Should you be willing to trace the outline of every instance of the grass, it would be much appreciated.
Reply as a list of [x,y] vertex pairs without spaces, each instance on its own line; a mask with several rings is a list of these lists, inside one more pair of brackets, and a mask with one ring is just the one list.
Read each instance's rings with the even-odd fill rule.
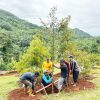
[[17,77],[13,76],[0,76],[0,100],[7,100],[8,93],[12,90],[16,88],[17,88],[17,83],[16,83],[18,79]]
[[[57,96],[55,94],[51,95],[49,95],[49,97],[45,99],[46,100],[57,100],[55,99],[60,100],[100,100],[100,69],[96,69],[91,72],[96,74],[93,75],[96,77],[96,78],[90,81],[96,84],[96,88],[95,89],[85,90],[78,92],[65,93],[63,92],[60,93],[59,96],[55,97]],[[12,76],[0,76],[0,100],[7,100],[8,93],[12,90],[16,88],[18,88],[17,83],[16,83],[18,79],[18,77]],[[58,70],[55,70],[55,72],[58,72]],[[43,98],[44,98],[44,96],[41,100],[44,100]]]

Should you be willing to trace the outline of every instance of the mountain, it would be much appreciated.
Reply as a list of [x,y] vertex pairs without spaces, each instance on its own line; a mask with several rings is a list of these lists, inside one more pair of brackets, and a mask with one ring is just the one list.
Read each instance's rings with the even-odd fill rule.
[[75,37],[80,38],[91,38],[92,36],[86,32],[83,31],[77,28],[75,28],[73,29],[75,36]]
[[0,28],[8,31],[19,30],[24,30],[31,29],[38,28],[38,26],[34,24],[33,24],[21,19],[14,15],[9,12],[5,11],[0,9]]
[[[21,19],[7,11],[0,9],[0,28],[8,31],[23,30],[33,29],[40,28],[40,27],[34,24],[33,24]],[[73,30],[75,34],[74,36],[78,38],[88,38],[92,37],[92,36],[85,32],[77,28],[73,29]]]

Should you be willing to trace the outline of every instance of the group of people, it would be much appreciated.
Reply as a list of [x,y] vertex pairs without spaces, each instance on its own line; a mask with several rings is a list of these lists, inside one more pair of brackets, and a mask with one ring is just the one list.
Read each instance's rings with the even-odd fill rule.
[[[71,84],[75,87],[77,84],[76,85],[79,73],[79,67],[76,61],[74,60],[72,55],[68,56],[69,58],[69,62],[64,60],[65,59],[61,59],[60,62],[60,66],[57,66],[52,63],[48,57],[44,63],[43,61],[42,67],[43,73],[41,81],[41,83],[43,86],[47,86],[48,84],[52,83],[53,79],[53,69],[54,67],[59,69],[61,70],[60,74],[60,78],[58,80],[57,84],[55,84],[55,85],[59,92],[61,91],[63,85],[67,86],[69,78],[69,75],[72,74],[73,76],[73,80]],[[29,89],[28,90],[29,95],[33,96],[32,91],[34,90],[35,86],[35,81],[38,77],[39,76],[39,72],[33,72],[35,73],[31,72],[28,72],[24,73],[24,74],[20,76],[20,82],[24,84],[25,85],[25,89]]]

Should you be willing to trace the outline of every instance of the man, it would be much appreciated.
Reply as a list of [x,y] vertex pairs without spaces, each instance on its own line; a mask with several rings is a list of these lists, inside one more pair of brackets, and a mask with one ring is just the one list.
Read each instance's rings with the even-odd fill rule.
[[48,57],[44,63],[43,61],[42,68],[43,72],[46,70],[48,70],[51,74],[52,70],[52,63]]
[[69,85],[69,78],[70,70],[70,66],[69,62],[68,62],[64,60],[65,65],[66,63],[67,69],[68,70],[67,73],[68,71],[67,81]]
[[72,82],[73,86],[76,86],[77,81],[79,74],[79,67],[76,61],[74,60],[72,55],[70,55],[69,58],[70,58],[70,62],[71,72],[73,76],[73,84]]
[[51,78],[50,74],[48,70],[45,70],[42,78],[42,82],[43,86],[46,86],[52,82],[52,76]]
[[33,89],[34,91],[34,86],[35,84],[34,83],[37,78],[38,78],[39,74],[39,72],[31,73],[33,72],[28,72],[24,73],[24,74],[20,76],[20,82],[24,84],[25,85],[25,89],[29,88],[28,89],[28,92],[29,96],[34,96],[32,93]]
[[62,60],[64,59],[60,60],[60,67],[53,66],[60,69],[61,69],[61,77],[58,79],[57,86],[58,91],[60,92],[60,90],[61,90],[64,83],[66,84],[67,80],[67,76],[68,72],[67,67],[64,60]]

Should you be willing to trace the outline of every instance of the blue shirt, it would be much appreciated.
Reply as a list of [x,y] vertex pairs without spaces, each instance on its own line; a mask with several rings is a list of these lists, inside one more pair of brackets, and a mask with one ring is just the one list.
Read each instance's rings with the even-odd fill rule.
[[34,82],[34,73],[30,72],[28,72],[24,73],[23,75],[21,75],[20,79],[23,80],[29,80],[30,82]]
[[48,75],[43,74],[43,75],[42,79],[47,83],[51,83],[52,81],[52,77],[51,77]]

